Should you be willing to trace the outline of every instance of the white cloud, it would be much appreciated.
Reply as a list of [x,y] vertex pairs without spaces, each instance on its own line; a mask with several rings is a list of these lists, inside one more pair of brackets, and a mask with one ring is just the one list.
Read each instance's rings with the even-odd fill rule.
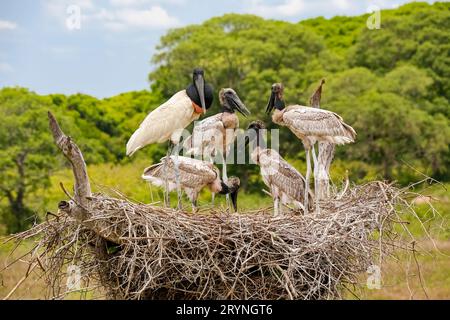
[[173,27],[179,25],[178,19],[169,15],[166,10],[165,10],[159,6],[154,6],[147,10],[141,10],[129,9],[118,11],[116,15],[118,20],[125,25],[129,27],[150,28],[162,28]]
[[100,21],[99,22],[107,29],[114,31],[122,31],[135,28],[149,29],[166,28],[174,27],[180,24],[179,20],[175,17],[170,16],[167,11],[159,6],[154,6],[149,9],[136,9],[124,8],[117,10],[108,10],[103,8],[88,17],[88,19]]
[[14,71],[14,69],[10,64],[2,62],[0,62],[0,73],[10,73]]
[[348,0],[332,0],[332,5],[338,8],[343,10],[348,9],[352,6],[351,5]]
[[123,7],[127,7],[136,6],[144,4],[151,2],[151,0],[110,0],[111,5],[116,6]]
[[255,14],[260,15],[264,17],[291,16],[297,15],[304,9],[305,5],[304,0],[285,0],[281,3],[272,5],[266,4],[261,0],[250,0],[249,12]]
[[55,19],[59,22],[61,26],[67,29],[67,20],[69,16],[68,8],[74,5],[80,7],[81,21],[81,28],[84,28],[86,21],[92,13],[98,10],[94,4],[93,0],[47,0],[43,1],[43,5],[48,15]]
[[9,21],[4,20],[0,20],[0,31],[5,30],[13,30],[17,28],[17,24]]
[[[83,22],[82,29],[87,29],[85,25],[93,26],[98,25],[107,29],[115,31],[122,31],[134,28],[145,28],[150,29],[174,27],[180,24],[179,20],[175,17],[169,15],[167,11],[159,5],[155,5],[148,8],[139,6],[160,0],[110,0],[110,7],[95,7],[93,0],[51,0],[44,3],[49,14],[63,22],[67,19],[67,7],[70,5],[78,5],[81,9],[81,17]],[[185,1],[183,0],[169,0],[172,1]]]
[[65,19],[67,15],[67,8],[70,6],[75,5],[80,7],[82,11],[90,11],[96,8],[92,0],[48,0],[44,2],[44,6],[48,13],[53,16],[61,19]]
[[141,6],[147,4],[154,3],[152,4],[159,3],[171,4],[178,5],[183,4],[187,1],[185,0],[110,0],[110,4],[113,6],[122,7],[129,7],[127,8]]

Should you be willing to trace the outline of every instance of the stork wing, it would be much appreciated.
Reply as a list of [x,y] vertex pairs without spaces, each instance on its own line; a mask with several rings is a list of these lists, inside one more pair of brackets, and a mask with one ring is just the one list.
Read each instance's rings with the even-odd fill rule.
[[[218,176],[218,170],[211,164],[207,162],[186,157],[179,156],[178,158],[180,179],[181,186],[185,188],[200,189],[206,185],[212,183]],[[176,183],[175,168],[174,160],[176,156],[170,156],[167,169],[166,170],[165,165],[166,157],[162,158],[160,163],[151,166],[145,169],[142,178],[158,186],[164,186],[166,173],[167,170],[167,180],[172,184]]]
[[195,114],[191,101],[184,90],[174,95],[165,103],[149,113],[140,126],[134,133],[128,142],[126,147],[127,155],[131,156],[133,153],[151,143],[161,143],[167,141],[175,133],[179,132],[191,123],[191,122],[199,117],[199,115]]
[[292,198],[298,201],[303,201],[306,183],[304,177],[293,167],[287,162],[275,151],[271,149],[265,149],[260,154],[260,160],[262,173],[270,184],[276,186],[281,191],[285,193]]
[[355,130],[344,122],[342,118],[337,114],[326,110],[302,106],[289,106],[283,115],[283,120],[288,126],[306,136],[314,136],[336,138],[340,138],[346,143],[353,142],[356,136]]
[[187,154],[193,154],[197,156],[203,155],[208,156],[212,156],[216,148],[222,147],[224,138],[225,130],[224,125],[222,121],[222,115],[223,114],[219,113],[196,123],[191,136],[187,138],[184,144],[184,148],[187,150]]

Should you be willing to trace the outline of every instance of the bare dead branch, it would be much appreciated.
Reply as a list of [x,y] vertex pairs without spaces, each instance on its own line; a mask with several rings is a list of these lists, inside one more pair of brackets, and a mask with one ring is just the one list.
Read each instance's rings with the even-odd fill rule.
[[66,136],[61,129],[56,119],[51,112],[48,112],[49,123],[50,129],[53,135],[55,143],[69,161],[71,163],[75,180],[75,198],[83,207],[87,206],[87,202],[86,197],[91,196],[91,190],[85,162],[82,154],[80,150],[70,137]]

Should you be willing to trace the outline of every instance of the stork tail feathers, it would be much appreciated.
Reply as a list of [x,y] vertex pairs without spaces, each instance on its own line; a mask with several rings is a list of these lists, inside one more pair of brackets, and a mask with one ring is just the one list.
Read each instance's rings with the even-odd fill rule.
[[353,141],[352,141],[353,143],[357,135],[356,131],[349,125],[345,123],[343,123],[344,126],[347,131],[351,137]]
[[141,128],[139,128],[139,129],[135,131],[127,143],[126,148],[126,155],[131,157],[135,152],[142,148],[142,144],[140,140],[140,134]]
[[153,165],[144,169],[144,173],[142,174],[142,178],[156,186],[163,187],[164,187],[165,183],[165,180],[161,177],[163,177],[163,173],[164,167],[163,169],[164,164],[164,160],[162,158],[162,162]]

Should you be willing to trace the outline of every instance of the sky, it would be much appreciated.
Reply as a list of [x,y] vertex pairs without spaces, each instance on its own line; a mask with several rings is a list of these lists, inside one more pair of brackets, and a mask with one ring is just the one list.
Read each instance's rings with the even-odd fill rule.
[[267,18],[296,22],[304,19],[321,16],[328,18],[338,15],[357,15],[367,13],[370,7],[374,5],[382,9],[390,9],[411,1],[403,0],[208,0],[0,0],[0,87],[11,86],[19,86],[26,87],[40,94],[60,93],[71,94],[80,92],[101,98],[113,96],[124,92],[149,88],[148,74],[155,66],[151,64],[151,58],[161,37],[170,29],[200,23],[212,17],[230,13],[251,13]]

